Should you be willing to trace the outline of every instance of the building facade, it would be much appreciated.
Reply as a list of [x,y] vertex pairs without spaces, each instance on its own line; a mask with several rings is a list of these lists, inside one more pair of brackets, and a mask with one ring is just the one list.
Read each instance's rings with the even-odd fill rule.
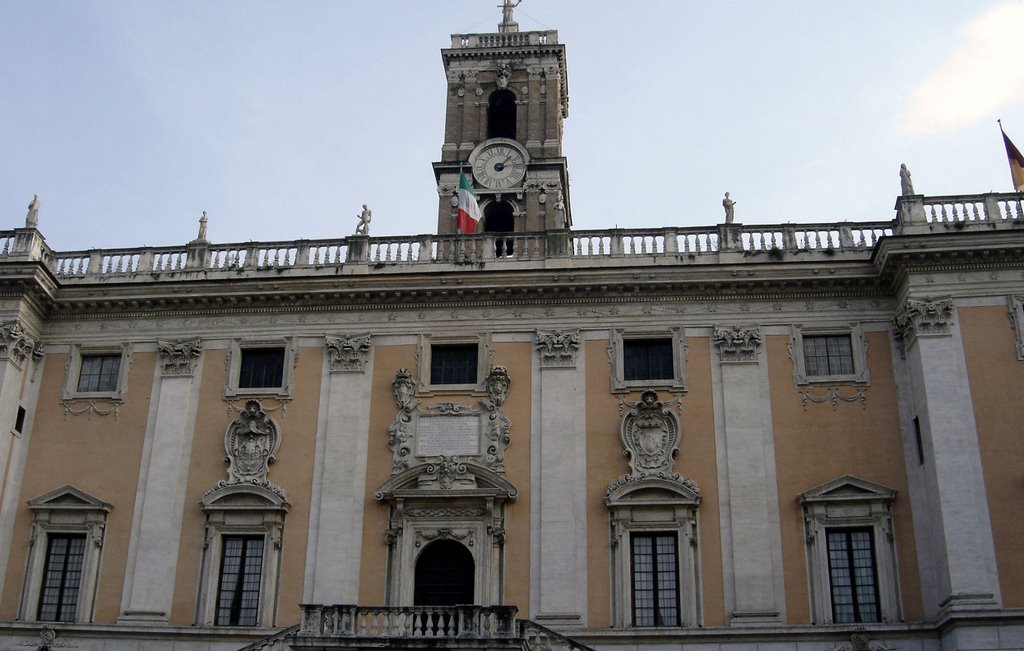
[[[449,96],[441,161],[434,163],[439,199],[437,234],[215,245],[200,237],[184,246],[59,252],[47,247],[36,216],[0,237],[0,422],[9,424],[0,449],[0,638],[4,649],[173,649],[435,647],[495,648],[894,649],[1024,649],[1024,520],[1021,516],[1024,404],[1024,194],[900,196],[890,222],[573,230],[560,124],[569,113],[565,56],[556,31],[518,32],[508,3],[496,33],[455,35],[443,55]],[[476,234],[455,234],[459,173],[472,177],[484,216]]]

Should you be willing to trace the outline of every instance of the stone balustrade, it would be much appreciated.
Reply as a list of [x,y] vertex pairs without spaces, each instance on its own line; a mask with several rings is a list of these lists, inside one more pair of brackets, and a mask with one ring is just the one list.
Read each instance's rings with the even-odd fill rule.
[[473,48],[500,48],[517,47],[533,45],[552,45],[558,43],[558,34],[556,30],[492,33],[470,34],[452,34],[452,49]]
[[166,280],[247,276],[285,273],[315,275],[420,272],[430,269],[447,271],[486,266],[503,269],[541,267],[719,264],[827,260],[868,260],[881,237],[932,232],[1018,228],[1024,223],[1023,193],[923,197],[919,195],[900,197],[896,203],[897,218],[889,222],[850,222],[768,225],[720,224],[716,226],[643,229],[576,230],[502,234],[385,236],[381,237],[353,236],[334,239],[222,244],[194,241],[183,246],[88,250],[61,252],[48,249],[38,230],[26,228],[0,232],[0,260],[41,261],[62,283],[79,284],[109,280],[147,282]]

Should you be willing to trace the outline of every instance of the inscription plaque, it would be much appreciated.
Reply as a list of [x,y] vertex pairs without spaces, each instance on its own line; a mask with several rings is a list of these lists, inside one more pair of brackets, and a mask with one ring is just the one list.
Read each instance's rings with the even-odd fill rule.
[[416,436],[417,447],[416,456],[450,456],[454,455],[467,456],[480,454],[480,415],[470,416],[421,416],[418,420]]

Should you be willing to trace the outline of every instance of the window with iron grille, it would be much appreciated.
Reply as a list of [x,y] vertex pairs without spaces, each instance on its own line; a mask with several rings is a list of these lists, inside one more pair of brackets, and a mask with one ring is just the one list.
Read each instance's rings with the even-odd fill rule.
[[78,379],[77,392],[96,392],[117,391],[121,359],[121,354],[103,354],[101,355],[82,355]]
[[628,339],[623,341],[623,380],[628,381],[661,380],[671,380],[674,376],[672,339],[646,339],[634,340]]
[[677,548],[677,539],[675,533],[633,533],[631,539],[633,625],[651,627],[680,625],[679,591]]
[[809,376],[827,376],[850,375],[855,374],[854,357],[850,335],[804,335],[802,339],[803,343],[805,374]]
[[477,383],[478,359],[478,343],[469,344],[455,344],[435,345],[431,346],[430,385],[465,385]]
[[216,626],[256,626],[258,623],[262,573],[264,536],[223,536],[222,541],[222,557],[215,620]]
[[75,622],[85,554],[86,535],[82,534],[49,534],[46,557],[37,615],[38,621]]
[[283,386],[285,348],[256,348],[242,349],[238,383],[238,388],[279,388]]
[[838,623],[880,622],[876,563],[872,528],[867,528],[827,529],[827,540],[833,621]]

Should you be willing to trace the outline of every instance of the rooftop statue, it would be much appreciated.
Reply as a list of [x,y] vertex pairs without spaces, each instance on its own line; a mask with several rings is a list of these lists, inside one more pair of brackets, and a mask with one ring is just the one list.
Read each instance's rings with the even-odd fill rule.
[[907,196],[914,195],[915,193],[910,172],[905,163],[901,165],[900,170],[901,192],[903,196]]
[[730,198],[730,193],[726,192],[722,202],[725,213],[725,223],[729,224],[733,223],[735,218],[734,211],[735,201]]
[[361,213],[356,217],[359,221],[355,230],[355,235],[361,235],[365,236],[368,235],[369,226],[372,219],[372,211],[368,209],[367,204],[363,204]]
[[25,228],[36,228],[38,225],[38,221],[40,206],[39,196],[35,194],[33,199],[28,206],[28,212],[26,216],[26,221]]
[[518,32],[518,25],[514,20],[513,11],[523,0],[504,0],[503,5],[498,5],[502,10],[503,17],[502,21],[499,25],[499,32]]

